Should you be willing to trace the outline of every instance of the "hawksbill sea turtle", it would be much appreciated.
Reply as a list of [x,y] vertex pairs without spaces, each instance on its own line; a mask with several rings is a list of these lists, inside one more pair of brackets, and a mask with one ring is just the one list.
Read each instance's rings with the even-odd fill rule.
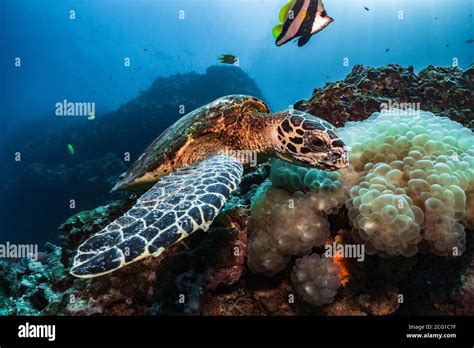
[[242,178],[244,166],[249,165],[247,153],[256,152],[259,162],[273,156],[295,164],[314,167],[325,170],[335,170],[347,166],[347,150],[336,128],[328,122],[303,112],[289,109],[276,113],[270,113],[269,108],[264,102],[254,97],[242,95],[230,95],[218,99],[182,117],[160,135],[145,151],[123,176],[112,190],[146,191],[131,209],[80,245],[75,256],[70,273],[75,276],[85,278],[103,275],[146,257],[160,255],[165,249],[198,230],[207,231],[228,197],[238,186]]

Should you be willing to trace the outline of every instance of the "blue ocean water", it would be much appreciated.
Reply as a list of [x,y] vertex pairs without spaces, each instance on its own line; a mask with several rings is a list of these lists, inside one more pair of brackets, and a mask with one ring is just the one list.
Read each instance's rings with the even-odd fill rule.
[[[286,0],[138,0],[63,1],[43,0],[1,0],[0,5],[0,72],[1,76],[0,157],[2,164],[1,180],[17,174],[17,164],[13,159],[16,148],[23,148],[29,139],[22,136],[24,128],[30,131],[36,127],[50,127],[52,131],[71,126],[71,122],[88,122],[83,119],[73,121],[55,116],[55,103],[65,100],[95,102],[97,117],[136,97],[140,90],[147,90],[155,78],[193,71],[203,74],[210,65],[218,64],[217,57],[223,53],[231,53],[239,58],[239,67],[254,79],[274,112],[310,95],[315,87],[344,78],[356,64],[375,66],[393,63],[405,66],[412,65],[418,70],[428,65],[449,66],[457,64],[464,69],[474,61],[474,44],[465,42],[473,38],[473,0],[325,0],[326,11],[336,20],[302,48],[292,42],[276,48],[271,29],[278,21],[278,11]],[[42,231],[20,233],[14,230],[15,221],[31,218],[30,211],[42,208],[29,204],[29,197],[24,195],[24,209],[12,208],[8,201],[0,198],[0,207],[3,213],[0,223],[0,237],[13,239],[20,234],[29,236]],[[127,57],[131,65],[123,66]],[[22,152],[27,159],[28,149]],[[18,57],[22,64],[17,67]]]

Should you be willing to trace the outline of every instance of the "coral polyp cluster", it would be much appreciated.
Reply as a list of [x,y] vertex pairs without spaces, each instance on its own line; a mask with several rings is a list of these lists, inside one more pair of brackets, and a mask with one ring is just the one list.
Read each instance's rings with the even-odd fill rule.
[[309,254],[314,247],[321,247],[329,234],[329,224],[326,219],[326,215],[337,213],[346,200],[347,196],[347,189],[345,180],[349,182],[350,170],[346,170],[344,177],[338,172],[327,172],[313,168],[302,167],[278,160],[274,160],[271,166],[270,181],[263,185],[256,193],[254,197],[251,211],[252,231],[249,243],[248,254],[248,265],[254,272],[272,275],[284,269],[292,256],[300,256]]
[[272,275],[284,269],[292,256],[297,255],[304,255],[310,252],[313,247],[321,246],[329,235],[329,225],[325,218],[315,209],[309,203],[308,199],[302,191],[297,191],[293,193],[266,184],[257,195],[252,207],[252,232],[248,249],[248,265],[255,272]]
[[392,181],[383,177],[370,173],[367,178],[358,185],[353,187],[350,192],[352,200],[348,200],[349,216],[358,234],[365,242],[367,252],[369,253],[373,250],[385,251],[388,255],[396,255],[413,256],[418,251],[417,246],[421,239],[420,226],[423,221],[423,213],[418,207],[414,206],[412,201],[403,189],[396,188]]
[[344,185],[343,178],[339,172],[328,172],[320,170],[314,168],[302,167],[278,160],[274,160],[271,167],[270,179],[274,187],[280,187],[292,192],[299,190],[305,192],[312,205],[319,211],[329,214],[337,212],[340,206],[342,206],[346,199],[347,191]]
[[[337,172],[325,172],[312,168],[300,167],[277,160],[272,163],[270,181],[255,195],[251,212],[252,232],[249,244],[248,264],[254,272],[272,275],[284,269],[293,255],[309,255],[314,247],[321,247],[329,233],[329,224],[324,217],[339,212],[340,207],[345,203],[352,228],[352,241],[364,245],[366,254],[376,254],[383,257],[400,256],[410,257],[420,252],[429,251],[437,255],[448,256],[459,256],[465,251],[466,243],[465,227],[473,227],[474,211],[474,138],[471,130],[447,118],[438,117],[428,112],[390,110],[382,113],[376,113],[366,120],[359,122],[349,122],[341,130],[344,141],[349,147],[350,166]],[[322,265],[332,263],[315,254],[297,260],[292,278],[296,291],[309,303],[320,305],[331,300],[338,286],[325,292],[328,296],[320,295],[317,284],[322,284]]]
[[350,189],[350,196],[346,204],[356,237],[364,241],[367,253],[385,256],[399,255],[412,256],[425,246],[435,254],[457,256],[465,250],[465,236],[464,225],[472,227],[472,209],[474,186],[474,139],[472,131],[449,119],[438,117],[428,112],[410,110],[406,112],[392,110],[387,112],[377,113],[363,122],[349,122],[341,131],[345,140],[351,146],[350,157],[351,166],[360,176],[359,183]]
[[313,254],[304,256],[296,261],[291,276],[296,292],[307,302],[318,306],[332,302],[337,292],[337,290],[341,284],[341,280],[338,275],[339,267],[329,258],[321,257],[317,254]]

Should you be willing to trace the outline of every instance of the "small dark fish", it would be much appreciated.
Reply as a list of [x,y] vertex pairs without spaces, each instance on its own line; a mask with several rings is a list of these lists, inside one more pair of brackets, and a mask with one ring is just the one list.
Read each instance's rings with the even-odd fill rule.
[[93,90],[92,93],[95,94],[96,92],[97,91]]
[[465,41],[467,44],[470,44],[474,42],[474,39],[469,39]]
[[146,48],[142,49],[146,52],[149,50]]
[[108,80],[112,80],[112,76],[110,76],[109,75]]
[[438,20],[438,17],[435,17],[435,20]]
[[389,52],[390,50],[388,47],[386,50],[385,48],[385,53]]
[[366,11],[370,11],[370,10],[368,7],[364,7],[364,8]]
[[447,45],[446,43],[446,47],[449,47],[450,46],[449,42]]
[[331,76],[326,76],[327,79],[331,78],[329,77]]
[[218,59],[221,63],[228,64],[233,64],[237,62],[238,60],[239,59],[235,56],[231,54],[222,54],[222,55],[218,57]]

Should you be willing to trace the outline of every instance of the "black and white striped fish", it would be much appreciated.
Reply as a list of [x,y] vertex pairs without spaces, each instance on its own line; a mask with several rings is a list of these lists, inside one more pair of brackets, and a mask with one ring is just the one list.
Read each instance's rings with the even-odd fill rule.
[[326,12],[322,0],[295,0],[292,5],[287,14],[280,33],[276,39],[276,45],[280,46],[293,39],[298,37],[298,46],[303,46],[310,40],[311,36],[322,30],[334,21],[333,18],[329,17]]

